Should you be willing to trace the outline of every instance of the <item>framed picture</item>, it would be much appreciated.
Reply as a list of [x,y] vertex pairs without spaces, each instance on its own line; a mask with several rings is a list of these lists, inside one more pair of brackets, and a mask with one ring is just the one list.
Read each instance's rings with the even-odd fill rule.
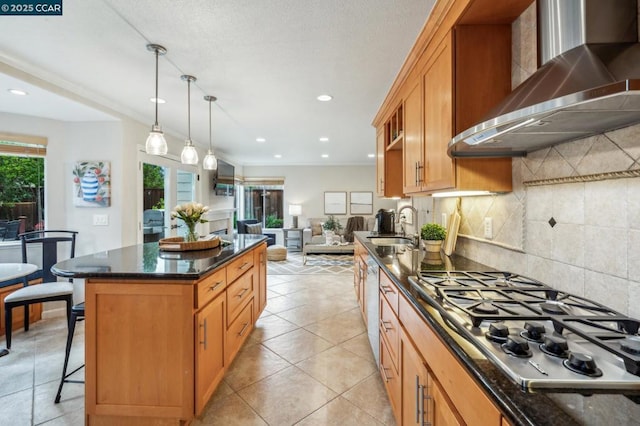
[[74,190],[73,194],[74,206],[81,207],[109,207],[111,195],[110,192],[110,162],[106,161],[82,161],[74,163],[73,172],[73,186]]
[[347,192],[332,192],[328,191],[324,193],[324,213],[328,215],[347,215]]
[[373,214],[373,192],[350,192],[350,214]]

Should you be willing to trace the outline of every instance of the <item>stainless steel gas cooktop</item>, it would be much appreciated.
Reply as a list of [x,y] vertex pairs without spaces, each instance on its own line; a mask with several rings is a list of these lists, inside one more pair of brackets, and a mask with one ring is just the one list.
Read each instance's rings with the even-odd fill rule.
[[640,321],[630,318],[596,302],[554,289],[536,280],[505,272],[424,271],[409,280],[422,299],[437,310],[450,328],[470,341],[511,378],[528,391],[538,388],[553,389],[573,389],[579,391],[614,389],[640,390]]

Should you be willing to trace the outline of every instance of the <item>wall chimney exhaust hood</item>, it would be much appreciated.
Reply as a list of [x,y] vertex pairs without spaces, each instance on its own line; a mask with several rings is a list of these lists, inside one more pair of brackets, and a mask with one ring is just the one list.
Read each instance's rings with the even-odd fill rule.
[[523,156],[529,152],[557,144],[620,128],[640,122],[640,43],[638,43],[637,0],[537,0],[538,26],[538,50],[541,67],[487,115],[487,119],[454,137],[449,144],[448,152],[451,157],[506,157]]

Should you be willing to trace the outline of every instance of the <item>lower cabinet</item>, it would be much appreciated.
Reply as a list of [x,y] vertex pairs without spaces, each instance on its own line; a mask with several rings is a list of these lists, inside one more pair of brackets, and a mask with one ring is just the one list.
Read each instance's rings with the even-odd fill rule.
[[[379,316],[380,357],[379,369],[398,425],[441,426],[466,425],[481,425],[504,426],[505,424],[500,412],[489,398],[415,309],[381,267],[380,269]],[[357,288],[361,281],[362,269],[356,265],[354,279]]]
[[196,314],[196,330],[197,348],[195,353],[196,357],[196,372],[195,376],[196,386],[196,412],[201,412],[214,392],[217,386],[221,381],[225,371],[225,347],[226,331],[225,327],[226,321],[226,297],[223,293]]

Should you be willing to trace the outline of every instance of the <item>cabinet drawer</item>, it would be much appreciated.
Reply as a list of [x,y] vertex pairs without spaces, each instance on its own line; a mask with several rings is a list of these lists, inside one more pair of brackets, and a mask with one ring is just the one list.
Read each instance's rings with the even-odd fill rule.
[[195,305],[196,309],[199,309],[205,306],[208,302],[212,300],[226,288],[226,269],[222,268],[197,283],[197,289]]
[[227,323],[231,324],[235,319],[246,303],[246,301],[253,297],[255,288],[254,287],[254,274],[245,274],[227,287],[226,297],[227,295]]
[[227,330],[226,337],[225,357],[226,361],[226,365],[230,365],[233,359],[239,350],[241,346],[253,329],[253,299],[241,311],[236,320],[231,323]]
[[230,284],[235,280],[253,267],[254,263],[254,255],[253,251],[251,251],[242,255],[227,265],[227,280]]
[[385,387],[387,391],[394,415],[398,424],[401,424],[401,398],[402,392],[400,375],[393,364],[390,357],[388,348],[385,340],[381,338],[380,341],[380,363],[379,367]]
[[386,273],[380,267],[379,281],[380,291],[384,296],[388,302],[397,317],[398,311],[398,305],[399,291],[395,283],[393,283]]
[[395,314],[384,297],[380,297],[379,301],[380,305],[380,334],[384,340],[385,339],[388,346],[389,354],[394,366],[398,369],[398,357],[400,341],[400,333],[399,322]]

